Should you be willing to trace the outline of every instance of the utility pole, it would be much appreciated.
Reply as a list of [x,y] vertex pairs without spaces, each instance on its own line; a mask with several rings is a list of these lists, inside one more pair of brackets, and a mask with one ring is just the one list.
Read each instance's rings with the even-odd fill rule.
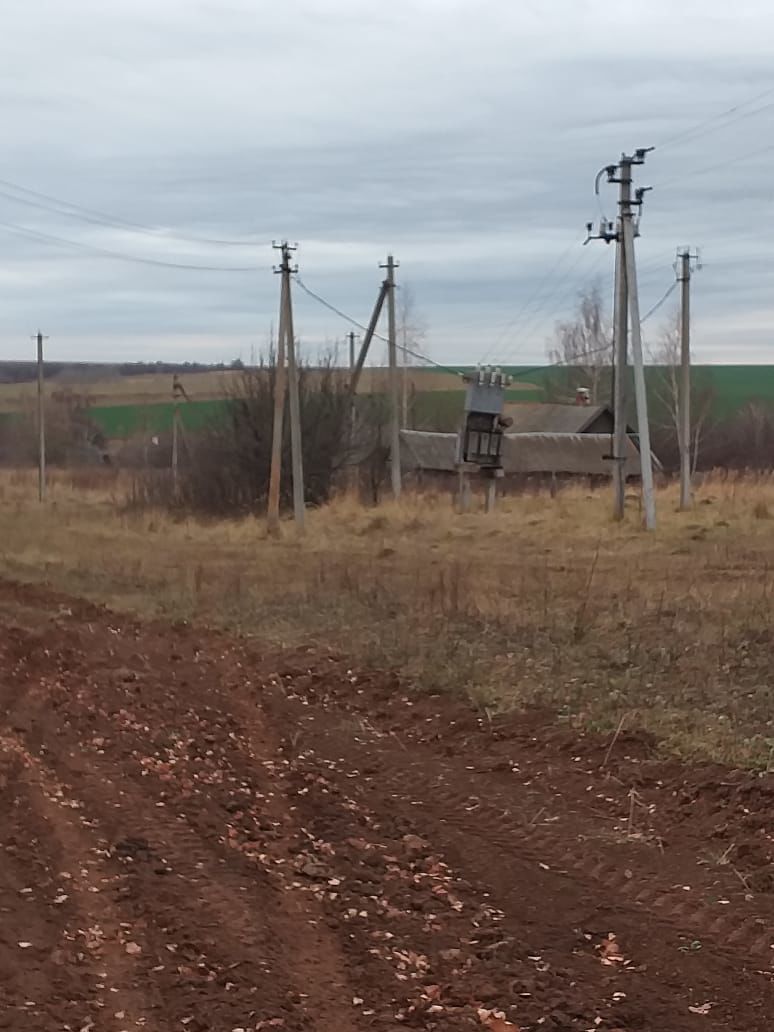
[[172,471],[173,493],[176,502],[179,497],[179,448],[181,432],[180,415],[180,403],[182,399],[189,400],[186,392],[177,374],[173,374],[173,391],[172,450],[171,463]]
[[381,284],[378,295],[356,359],[352,369],[349,386],[350,400],[350,421],[349,438],[350,448],[354,447],[357,422],[357,413],[356,396],[362,372],[379,320],[385,301],[389,292],[389,285],[386,278]]
[[681,285],[680,354],[680,375],[677,412],[678,416],[678,440],[680,455],[680,509],[685,511],[692,508],[691,443],[691,411],[690,326],[690,285],[693,259],[698,257],[691,254],[689,247],[678,251],[676,268],[678,281]]
[[638,149],[631,155],[622,154],[620,163],[604,167],[596,177],[597,194],[601,176],[606,173],[608,183],[619,183],[619,216],[615,225],[603,221],[597,234],[592,234],[592,223],[587,224],[588,240],[601,239],[608,243],[616,241],[618,250],[616,268],[616,386],[613,460],[616,468],[621,467],[620,475],[614,472],[615,482],[614,516],[623,517],[626,422],[625,416],[626,306],[630,314],[635,393],[645,529],[654,530],[656,525],[656,511],[644,365],[634,244],[635,235],[639,235],[639,218],[635,224],[634,207],[641,211],[646,188],[638,188],[631,200],[632,166],[643,164],[649,149]]
[[390,394],[390,436],[391,478],[393,498],[398,499],[401,493],[400,423],[400,388],[399,371],[397,363],[397,354],[394,269],[399,266],[394,260],[393,256],[389,254],[386,265],[380,267],[387,269],[388,334],[388,355]]
[[[291,274],[298,271],[298,265],[291,267],[290,256],[296,249],[283,240],[282,244],[272,245],[282,253],[282,262],[275,270],[282,279],[280,294],[280,336],[284,338],[284,349],[287,353],[288,365],[288,392],[290,404],[290,448],[293,488],[293,514],[298,530],[303,530],[305,512],[303,482],[303,456],[301,450],[301,411],[298,390],[298,365],[295,348],[295,331],[293,327],[293,300],[290,287]],[[282,458],[282,429],[284,398],[280,407],[275,397],[275,429],[279,428],[278,438],[279,448],[278,472],[275,471],[275,440],[272,440],[272,473],[277,484],[269,483],[269,491],[275,486],[276,495],[270,494],[272,509],[270,515],[271,528],[273,532],[279,528],[280,514],[280,489]],[[280,349],[278,349],[278,363],[276,389],[279,395],[280,373]],[[281,393],[285,392],[284,375]]]
[[349,363],[350,375],[354,372],[356,361],[356,342],[357,336],[354,331],[350,331],[347,335],[349,346]]
[[288,384],[291,446],[292,486],[294,517],[298,531],[303,533],[305,526],[305,490],[304,481],[299,386],[299,376],[294,327],[291,286],[291,274],[298,271],[298,265],[291,268],[290,255],[298,246],[291,247],[285,242],[282,246],[282,264],[280,270],[285,286],[285,328],[288,365]]
[[354,366],[350,383],[350,392],[353,398],[356,394],[365,361],[367,357],[371,342],[374,337],[384,303],[389,291],[388,279],[385,279],[381,284],[379,293]]
[[[285,291],[286,285],[284,276],[281,285],[281,295],[275,367],[272,442],[270,472],[267,505],[267,530],[272,537],[280,533],[280,492],[286,382],[285,355]],[[273,244],[274,248],[281,249],[282,245]]]
[[[614,418],[613,463],[614,491],[614,520],[623,521],[625,513],[626,463],[627,459],[627,400],[626,396],[628,352],[628,294],[621,219],[620,214],[617,221],[615,269],[614,330],[614,373],[613,396]],[[631,163],[623,156],[620,167],[620,210],[631,201]]]
[[[635,234],[634,217],[630,204],[622,210],[623,249],[624,253],[628,300],[631,317],[632,350],[640,461],[645,529],[654,530],[656,526],[656,511],[645,376],[634,244]],[[636,151],[634,163],[644,163],[644,152],[638,161]],[[642,192],[637,190],[638,204],[642,203]]]
[[44,378],[43,342],[47,338],[39,330],[35,336],[37,351],[37,408],[38,430],[38,494],[40,503],[45,502],[47,481],[46,472],[46,438],[45,415]]

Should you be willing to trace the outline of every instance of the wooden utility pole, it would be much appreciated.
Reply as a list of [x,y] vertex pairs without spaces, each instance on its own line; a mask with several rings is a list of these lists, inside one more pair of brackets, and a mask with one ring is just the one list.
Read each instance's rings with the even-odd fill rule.
[[177,500],[179,493],[179,403],[176,399],[173,404],[172,435],[172,448],[171,463],[173,490],[174,499]]
[[[624,519],[625,505],[627,447],[627,401],[626,397],[628,350],[628,298],[626,272],[623,248],[622,220],[620,214],[617,220],[615,265],[614,328],[614,382],[613,386],[614,432],[612,453],[614,492],[614,519],[620,521]],[[631,202],[631,162],[623,156],[620,167],[620,211]]]
[[389,255],[385,266],[381,266],[387,269],[388,335],[388,354],[390,397],[390,458],[392,493],[394,499],[399,499],[401,492],[402,481],[401,474],[400,439],[400,384],[397,360],[396,319],[395,302],[395,286],[394,269],[399,266],[394,260],[393,256]]
[[680,456],[680,510],[689,510],[692,506],[691,447],[691,415],[690,410],[691,392],[690,345],[690,288],[692,256],[688,247],[678,253],[677,279],[681,286],[680,353],[680,376],[678,398],[678,440]]
[[38,494],[40,503],[45,501],[47,484],[46,455],[45,399],[44,392],[44,373],[43,342],[46,338],[39,330],[35,337],[37,349],[37,410],[38,432]]
[[[280,490],[282,459],[282,444],[284,424],[284,410],[286,386],[285,351],[285,277],[281,284],[281,297],[279,315],[279,325],[275,366],[274,397],[271,461],[267,505],[267,529],[269,534],[275,536],[280,532]],[[281,249],[282,245],[272,245]]]
[[172,452],[171,461],[173,488],[173,495],[176,501],[179,496],[179,449],[181,433],[180,410],[180,403],[183,399],[188,400],[185,390],[179,379],[178,374],[173,374],[173,401],[172,440]]

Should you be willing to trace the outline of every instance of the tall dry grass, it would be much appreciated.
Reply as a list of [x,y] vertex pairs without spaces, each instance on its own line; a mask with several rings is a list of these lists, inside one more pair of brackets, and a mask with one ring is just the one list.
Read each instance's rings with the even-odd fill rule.
[[199,620],[253,634],[273,645],[326,644],[346,651],[357,662],[395,668],[422,688],[464,693],[490,709],[543,704],[572,725],[612,728],[621,716],[660,735],[669,749],[762,768],[774,765],[774,708],[770,670],[774,622],[774,480],[769,477],[705,478],[692,513],[678,513],[676,488],[664,488],[659,495],[659,530],[650,536],[641,530],[636,498],[623,525],[611,522],[609,493],[566,488],[554,500],[543,494],[505,499],[494,514],[455,514],[448,496],[412,496],[368,510],[348,496],[309,514],[307,535],[300,539],[289,522],[280,541],[268,540],[262,521],[202,522],[122,509],[122,479],[96,470],[84,484],[55,476],[46,506],[36,503],[34,477],[16,473],[0,479],[0,569],[7,576],[38,581],[140,613]]

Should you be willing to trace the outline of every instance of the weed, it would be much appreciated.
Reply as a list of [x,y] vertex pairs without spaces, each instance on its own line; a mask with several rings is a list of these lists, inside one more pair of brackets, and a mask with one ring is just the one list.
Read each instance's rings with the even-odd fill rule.
[[635,510],[623,524],[610,524],[610,494],[565,487],[557,499],[533,494],[503,499],[496,513],[455,515],[450,497],[405,497],[372,510],[346,495],[308,514],[307,534],[300,538],[288,522],[279,541],[268,539],[262,520],[179,521],[162,512],[127,511],[117,500],[127,486],[114,476],[86,485],[60,474],[52,476],[48,505],[37,503],[34,474],[22,471],[0,476],[0,569],[6,576],[37,581],[144,615],[196,619],[257,635],[268,643],[292,646],[321,644],[348,652],[354,663],[393,668],[420,689],[464,694],[491,714],[532,705],[548,706],[570,718],[573,727],[592,727],[614,736],[626,713],[626,729],[648,728],[673,751],[766,770],[774,764],[774,717],[768,690],[774,601],[771,531],[758,513],[761,502],[774,512],[774,482],[768,478],[705,480],[701,490],[714,501],[687,514],[676,512],[674,487],[659,491],[659,531],[643,534]]

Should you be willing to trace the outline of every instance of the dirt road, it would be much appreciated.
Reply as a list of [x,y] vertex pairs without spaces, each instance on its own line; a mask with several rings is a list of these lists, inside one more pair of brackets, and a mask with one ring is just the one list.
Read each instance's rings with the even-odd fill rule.
[[490,720],[451,700],[408,691],[387,674],[352,671],[342,657],[316,654],[264,655],[255,646],[191,628],[143,625],[86,604],[0,583],[0,1028],[18,1032],[227,1032],[265,1030],[336,1032],[414,1028],[446,1030],[770,1031],[774,1017],[774,779],[725,770],[689,768],[657,759],[651,742],[623,731],[615,742],[583,736],[540,716]]

